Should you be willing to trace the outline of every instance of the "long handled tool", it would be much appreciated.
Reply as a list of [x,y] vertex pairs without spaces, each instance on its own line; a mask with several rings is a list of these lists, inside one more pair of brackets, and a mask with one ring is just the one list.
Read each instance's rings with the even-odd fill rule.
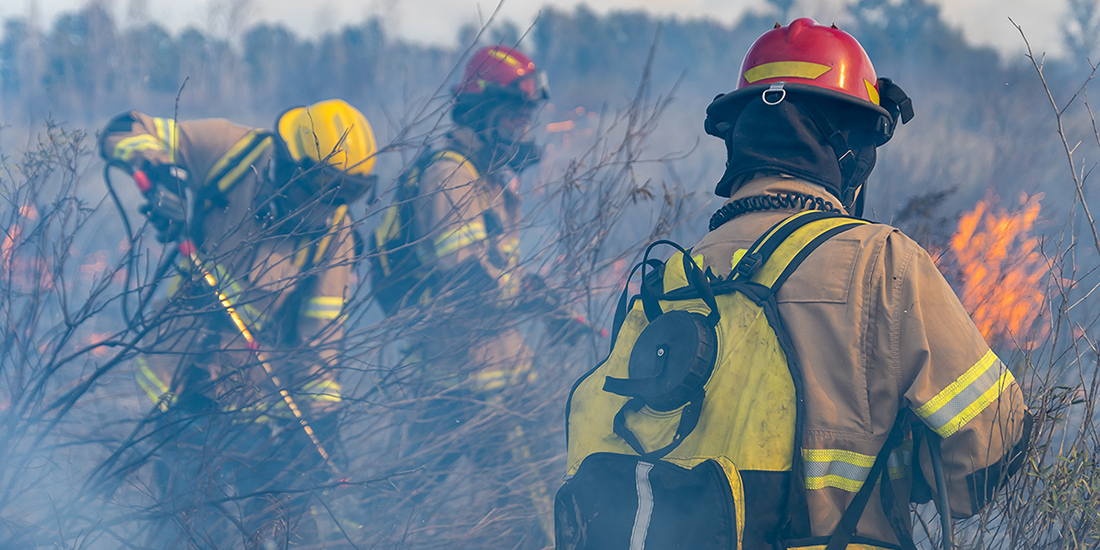
[[[215,270],[209,269],[198,253],[197,247],[188,239],[180,243],[177,250],[191,261],[200,271],[206,284],[216,293],[218,301],[242,336],[252,352],[323,459],[327,464],[330,455],[318,437],[292,396],[275,373],[264,353],[260,349],[255,337],[236,309],[229,297],[221,289],[221,283],[214,274]],[[157,189],[144,171],[134,169],[126,163],[115,163],[108,166],[105,171],[114,165],[129,171],[142,195],[151,200],[150,195]],[[112,195],[121,211],[121,206],[111,187]],[[126,226],[129,234],[129,224],[127,220]]]
[[327,462],[330,456],[320,440],[291,395],[277,376],[248,326],[237,312],[236,308],[230,299],[220,288],[221,284],[213,273],[215,270],[208,268],[199,255],[195,246],[190,240],[185,240],[179,244],[179,252],[190,259],[192,264],[197,267],[202,275],[204,281],[216,294],[218,301],[242,336],[258,361],[309,438],[322,458]]

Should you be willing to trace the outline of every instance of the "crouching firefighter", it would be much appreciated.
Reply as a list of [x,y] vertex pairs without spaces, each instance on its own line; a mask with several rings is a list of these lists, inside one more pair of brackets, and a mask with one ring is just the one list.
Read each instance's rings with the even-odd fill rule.
[[654,244],[641,264],[641,291],[631,299],[621,294],[610,357],[575,383],[567,408],[568,472],[554,505],[558,549],[631,548],[718,548],[913,549],[909,503],[937,496],[941,514],[968,518],[987,505],[998,487],[1023,464],[1032,422],[1012,373],[991,350],[926,252],[895,228],[861,219],[867,178],[875,163],[876,148],[888,142],[897,124],[913,117],[911,102],[890,80],[878,78],[864,50],[851,35],[806,18],[764,33],[744,56],[736,91],[718,97],[707,109],[706,131],[727,143],[728,165],[715,193],[730,200],[711,218],[710,231],[694,248],[678,250],[666,263],[650,259]]
[[[357,242],[347,211],[350,203],[373,189],[374,137],[365,116],[342,100],[330,100],[286,111],[275,120],[274,131],[244,127],[220,118],[178,122],[133,111],[111,119],[99,138],[100,153],[110,164],[129,171],[148,201],[141,209],[157,231],[157,238],[177,250],[178,274],[168,285],[169,302],[160,316],[143,320],[150,329],[135,365],[137,384],[153,403],[152,414],[164,435],[155,456],[154,473],[159,510],[166,519],[154,537],[158,547],[172,547],[207,536],[214,539],[198,545],[223,548],[235,539],[250,548],[281,540],[316,539],[316,522],[310,518],[307,488],[325,482],[335,448],[341,389],[336,372],[343,332],[341,312],[349,295]],[[230,495],[243,495],[230,506],[223,504],[228,486]]]

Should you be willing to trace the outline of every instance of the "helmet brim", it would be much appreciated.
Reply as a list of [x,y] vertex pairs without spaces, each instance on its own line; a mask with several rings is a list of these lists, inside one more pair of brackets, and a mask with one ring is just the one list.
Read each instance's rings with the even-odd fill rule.
[[[747,86],[717,97],[706,109],[707,118],[706,131],[711,135],[724,138],[724,132],[717,129],[717,123],[724,122],[732,125],[747,105],[755,98],[762,98],[765,91],[770,89],[773,83],[767,83]],[[884,116],[892,120],[890,113],[883,107],[869,101],[827,88],[794,82],[783,82],[783,90],[795,96],[807,96],[830,99],[865,109],[871,114]]]

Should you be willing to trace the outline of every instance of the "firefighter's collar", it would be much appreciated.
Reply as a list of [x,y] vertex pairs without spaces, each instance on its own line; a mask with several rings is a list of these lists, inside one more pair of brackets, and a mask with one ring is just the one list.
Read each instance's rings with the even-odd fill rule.
[[819,197],[833,205],[837,210],[846,215],[849,214],[839,200],[830,193],[822,186],[792,176],[780,175],[764,175],[755,177],[742,185],[738,189],[730,198],[727,203],[750,196],[763,195],[774,195],[782,193],[799,193]]

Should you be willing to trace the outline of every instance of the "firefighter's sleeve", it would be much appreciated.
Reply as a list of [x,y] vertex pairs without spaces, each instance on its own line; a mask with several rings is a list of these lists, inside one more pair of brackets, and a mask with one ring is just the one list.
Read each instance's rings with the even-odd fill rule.
[[179,161],[179,129],[174,119],[156,118],[137,111],[131,111],[115,117],[108,122],[99,137],[98,144],[100,155],[106,160],[121,160],[139,169],[144,165],[161,166],[176,165]]
[[[250,158],[222,159],[252,130],[224,119],[205,119],[177,122],[174,118],[153,117],[137,111],[131,111],[115,117],[108,122],[99,136],[98,147],[100,155],[106,160],[119,160],[137,169],[147,170],[173,166],[183,169],[187,175],[187,185],[196,190],[206,184],[211,175],[225,175],[217,170],[219,162],[248,167]],[[253,153],[252,160],[263,151],[256,147],[242,153]]]
[[484,182],[469,163],[444,160],[432,164],[425,172],[423,182],[438,182],[434,189],[425,189],[430,195],[430,219],[426,228],[436,254],[436,264],[442,272],[454,271],[459,268],[474,265],[500,289],[502,298],[510,298],[515,295],[521,277],[513,261],[507,266],[497,266],[490,260],[491,252],[500,257],[515,258],[514,250],[492,250],[496,245],[490,237],[490,228],[486,226],[486,213],[489,209]]
[[[888,241],[886,257],[898,259],[900,273],[893,273],[887,265],[887,284],[892,284],[889,317],[899,372],[899,391],[912,411],[927,428],[942,438],[942,451],[952,516],[968,517],[978,512],[989,502],[997,488],[1022,466],[1030,437],[1031,418],[1025,405],[1022,391],[1004,362],[991,350],[959,300],[925,251],[906,237],[895,233]],[[930,488],[936,488],[927,448],[922,448],[920,468]]]

